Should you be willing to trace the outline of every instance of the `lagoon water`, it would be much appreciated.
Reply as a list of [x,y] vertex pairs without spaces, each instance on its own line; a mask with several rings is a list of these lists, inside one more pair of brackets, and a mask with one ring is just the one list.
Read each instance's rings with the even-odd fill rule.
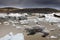
[[[23,33],[24,37],[23,40],[41,40],[39,39],[44,40],[59,40],[60,38],[60,25],[59,21],[60,23],[60,18],[55,17],[51,14],[45,14],[46,17],[44,18],[36,18],[36,21],[35,18],[36,17],[30,16],[33,17],[28,19],[32,19],[30,21],[33,19],[35,20],[35,22],[39,21],[39,23],[37,24],[32,21],[32,22],[28,22],[31,24],[21,24],[23,25],[19,24],[14,23],[16,24],[13,23],[10,23],[6,25],[7,24],[1,23],[0,26],[0,38],[4,38],[3,37],[11,32],[14,34],[12,35],[14,35],[18,34],[19,35],[18,33]],[[38,34],[28,36],[26,31],[24,30],[26,26],[27,27],[30,28],[36,26],[36,25],[40,25],[41,27],[45,27],[47,30],[45,30],[46,32],[48,29],[49,33],[49,36],[48,36],[44,38],[40,36],[43,34],[39,33],[36,33]],[[55,22],[56,24],[53,23],[53,25],[51,25],[51,22]],[[14,21],[13,20],[13,22],[14,22]],[[53,31],[52,32],[52,30],[53,30]],[[21,35],[21,37],[22,37],[22,36]],[[51,39],[51,37],[52,37],[52,38]],[[53,39],[53,37],[54,37],[54,38]]]

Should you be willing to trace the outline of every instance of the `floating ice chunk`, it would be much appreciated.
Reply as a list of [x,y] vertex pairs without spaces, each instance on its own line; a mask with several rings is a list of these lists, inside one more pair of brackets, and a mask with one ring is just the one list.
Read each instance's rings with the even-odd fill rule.
[[50,29],[50,31],[54,31],[56,29]]
[[58,38],[55,36],[50,36],[50,38]]
[[11,40],[24,40],[24,36],[23,33],[19,33],[15,35]]
[[45,21],[45,18],[35,18],[39,21]]
[[9,33],[9,34],[1,38],[0,39],[1,40],[24,40],[24,36],[23,33],[19,33],[15,35],[14,36],[12,32]]
[[51,31],[47,30],[43,30],[44,32],[48,32],[49,33]]
[[8,35],[7,35],[2,38],[0,40],[10,40],[12,38]]
[[8,15],[5,13],[0,13],[0,17],[4,17]]
[[22,25],[25,26],[27,25]]
[[11,13],[7,16],[18,17],[23,16],[21,14],[15,13]]
[[58,24],[57,25],[60,29],[60,24]]
[[9,25],[9,22],[4,22],[4,25]]
[[14,23],[18,23],[20,22],[14,21]]
[[13,26],[16,26],[14,23]]
[[47,32],[49,33],[50,31],[49,32],[48,28],[46,28],[42,31]]
[[10,33],[6,35],[2,38],[0,40],[11,40],[13,36],[13,33],[11,31]]
[[1,21],[0,24],[2,24]]
[[15,27],[17,28],[21,28],[23,27],[17,26]]
[[26,20],[21,20],[20,23],[23,24],[28,24],[28,21]]
[[44,15],[46,16],[45,20],[49,22],[60,22],[60,18],[57,18],[51,15]]
[[35,18],[34,21],[35,23],[38,22]]
[[8,34],[11,36],[13,36],[13,33],[11,32]]
[[26,13],[21,14],[24,16],[28,16],[28,14]]

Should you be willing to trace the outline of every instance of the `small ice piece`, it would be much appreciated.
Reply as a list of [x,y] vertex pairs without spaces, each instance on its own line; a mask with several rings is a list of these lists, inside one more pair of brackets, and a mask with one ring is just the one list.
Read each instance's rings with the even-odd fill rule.
[[21,20],[20,23],[23,24],[28,24],[28,21],[26,20]]
[[50,29],[50,31],[54,31],[56,29]]
[[14,36],[11,40],[24,40],[24,36],[23,33],[19,33],[15,35]]
[[37,18],[38,21],[44,21],[44,18]]
[[12,32],[10,32],[10,33],[1,38],[0,39],[1,40],[11,40],[13,37],[14,36]]
[[9,25],[9,22],[4,22],[4,25]]
[[0,24],[2,24],[1,21]]
[[34,21],[35,23],[38,22],[35,18]]
[[13,33],[11,32],[10,31],[9,36],[13,36]]
[[14,21],[14,23],[20,23],[18,21]]
[[50,36],[50,38],[58,38],[55,36]]
[[11,36],[7,35],[3,36],[5,37],[0,38],[0,40],[10,40],[11,38]]
[[47,30],[42,30],[45,32],[49,33],[51,31]]
[[10,33],[1,38],[0,39],[1,40],[24,40],[24,36],[23,33],[19,33],[15,35],[14,36],[12,32],[10,32]]
[[47,32],[49,33],[50,31],[46,28],[42,31]]
[[13,26],[16,26],[14,23]]
[[27,25],[22,25],[25,26]]
[[20,26],[16,26],[16,28],[22,28]]
[[58,24],[57,25],[60,29],[60,24]]

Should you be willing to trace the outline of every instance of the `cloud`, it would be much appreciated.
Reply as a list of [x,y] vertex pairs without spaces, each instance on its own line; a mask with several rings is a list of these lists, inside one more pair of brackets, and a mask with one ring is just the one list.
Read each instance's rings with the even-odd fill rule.
[[60,0],[0,0],[0,7],[1,5],[6,6],[12,6],[25,7],[37,7],[35,8],[40,7],[54,7],[58,8],[56,7],[60,8]]
[[22,0],[0,0],[0,5],[17,5],[21,4]]

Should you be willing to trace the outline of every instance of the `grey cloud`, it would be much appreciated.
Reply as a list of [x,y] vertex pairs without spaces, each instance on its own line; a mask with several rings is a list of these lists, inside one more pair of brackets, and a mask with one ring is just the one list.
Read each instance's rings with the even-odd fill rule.
[[0,0],[0,5],[17,5],[21,4],[22,0]]
[[0,0],[0,5],[7,6],[13,6],[26,7],[56,7],[57,8],[58,7],[59,9],[60,5],[60,0]]

